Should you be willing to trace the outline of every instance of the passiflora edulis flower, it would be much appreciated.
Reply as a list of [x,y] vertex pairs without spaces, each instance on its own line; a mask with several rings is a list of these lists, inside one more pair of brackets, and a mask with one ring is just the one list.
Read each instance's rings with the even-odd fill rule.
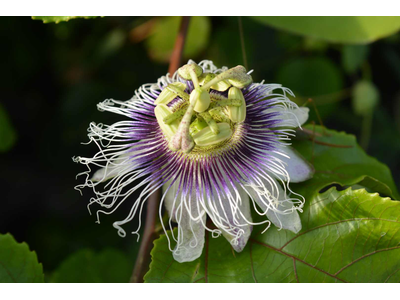
[[[289,183],[307,180],[312,176],[313,168],[299,156],[289,143],[297,128],[308,119],[308,108],[299,107],[289,99],[288,95],[294,96],[290,90],[278,84],[253,83],[251,75],[241,66],[219,69],[210,61],[203,61],[198,64],[190,61],[171,76],[167,74],[158,79],[157,83],[142,85],[129,101],[121,101],[110,99],[98,104],[98,110],[121,114],[126,119],[109,126],[90,123],[88,138],[99,147],[99,152],[89,158],[75,156],[74,160],[87,166],[86,181],[76,188],[90,187],[94,190],[96,197],[91,199],[90,205],[98,205],[97,218],[102,213],[111,214],[125,201],[132,201],[132,207],[126,218],[113,224],[121,237],[127,235],[122,226],[141,213],[144,204],[152,193],[161,188],[162,194],[159,212],[161,218],[163,204],[169,215],[169,223],[163,225],[169,241],[172,236],[177,245],[171,250],[175,259],[180,262],[192,261],[201,255],[206,231],[212,232],[214,238],[222,234],[237,252],[243,251],[254,225],[263,225],[267,230],[272,222],[277,228],[290,230],[296,233],[302,228],[298,213],[304,204],[304,198],[290,190]],[[259,222],[252,222],[252,210],[265,218]],[[101,167],[94,174],[90,174],[92,166]],[[129,197],[137,190],[141,194],[136,198]],[[166,231],[167,227],[173,229],[175,223],[178,231]],[[132,233],[138,234],[141,222]],[[213,227],[206,220],[207,216],[212,220]]]

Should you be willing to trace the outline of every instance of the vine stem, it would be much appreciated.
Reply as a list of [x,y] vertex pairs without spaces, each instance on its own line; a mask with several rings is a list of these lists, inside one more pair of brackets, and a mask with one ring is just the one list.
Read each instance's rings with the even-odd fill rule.
[[[160,194],[161,194],[160,190],[158,189],[150,195],[148,201],[147,199],[146,215],[144,230],[139,250],[130,281],[132,283],[139,283],[143,282],[143,278],[148,269],[150,261],[150,251],[151,251],[153,242],[157,235],[155,230],[159,205]],[[188,24],[189,26],[190,17],[182,17],[178,34],[176,38],[175,45],[170,59],[170,63],[168,72],[171,75],[180,67],[181,61],[184,46],[187,34]]]
[[178,35],[177,35],[173,51],[171,56],[169,68],[168,73],[172,76],[175,71],[180,67],[183,50],[187,35],[187,32],[191,16],[183,16],[180,25]]

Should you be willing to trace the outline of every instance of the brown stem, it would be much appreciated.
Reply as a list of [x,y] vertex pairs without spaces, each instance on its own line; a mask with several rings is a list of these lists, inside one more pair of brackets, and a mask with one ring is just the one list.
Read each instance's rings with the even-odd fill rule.
[[[153,242],[157,236],[155,227],[159,205],[160,194],[160,190],[156,190],[149,198],[147,201],[147,210],[146,214],[145,225],[140,247],[130,281],[132,283],[138,283],[143,282],[143,278],[148,269],[150,261],[150,253]],[[182,17],[181,24],[170,61],[169,72],[172,75],[180,66],[183,49],[186,38],[190,17]]]
[[173,51],[170,59],[170,63],[168,73],[169,71],[170,76],[172,76],[176,70],[180,67],[183,50],[187,34],[189,23],[191,17],[189,16],[183,16],[181,20],[179,31],[177,36],[176,39]]
[[156,238],[155,226],[157,215],[160,195],[160,191],[158,188],[154,193],[150,195],[147,201],[147,210],[146,214],[145,225],[140,247],[130,281],[132,283],[138,283],[143,282],[143,278],[148,269],[150,261],[150,253],[154,239]]

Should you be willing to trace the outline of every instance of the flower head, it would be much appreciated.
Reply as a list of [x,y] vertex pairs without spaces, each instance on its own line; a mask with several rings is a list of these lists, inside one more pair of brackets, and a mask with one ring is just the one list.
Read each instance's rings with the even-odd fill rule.
[[[303,197],[290,190],[289,183],[304,181],[312,176],[313,169],[295,150],[289,147],[290,138],[295,134],[294,128],[302,125],[308,118],[308,108],[299,107],[289,99],[288,95],[294,96],[290,90],[277,84],[252,83],[252,76],[241,66],[217,69],[211,61],[203,61],[197,65],[192,60],[174,74],[161,77],[156,84],[144,84],[129,101],[121,101],[110,99],[98,104],[98,109],[123,115],[128,119],[109,125],[90,123],[88,138],[99,147],[99,152],[90,158],[78,157],[73,159],[87,166],[86,181],[76,188],[91,187],[97,196],[91,199],[89,205],[98,205],[97,219],[100,213],[111,214],[126,200],[132,201],[132,207],[126,218],[113,224],[121,237],[127,235],[122,226],[140,214],[147,199],[159,188],[163,190],[159,212],[161,218],[163,203],[169,215],[169,223],[163,230],[176,241],[175,249],[169,248],[178,262],[192,261],[201,255],[204,243],[205,231],[213,232],[214,238],[222,234],[237,252],[243,251],[254,225],[264,225],[266,231],[272,223],[280,229],[287,229],[296,233],[302,228],[297,210],[301,212],[304,201]],[[261,222],[253,222],[251,210],[265,217]],[[135,191],[141,191],[137,199],[128,199]],[[91,176],[91,166],[99,166],[98,170]],[[215,226],[209,226],[206,220],[207,215]],[[173,224],[177,223],[178,230],[174,235]],[[141,222],[132,233],[138,234]],[[166,227],[170,227],[171,233],[167,233]]]

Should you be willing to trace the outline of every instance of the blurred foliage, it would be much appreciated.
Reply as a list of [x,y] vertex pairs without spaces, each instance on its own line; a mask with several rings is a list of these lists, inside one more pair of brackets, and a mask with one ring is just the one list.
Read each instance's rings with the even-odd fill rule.
[[16,132],[10,121],[7,113],[4,108],[0,102],[0,152],[4,152],[10,150],[13,146],[16,141],[17,137],[16,136]]
[[372,82],[365,80],[361,80],[354,85],[352,96],[352,103],[355,114],[364,116],[372,113],[375,108],[378,104],[379,98],[379,91]]
[[276,17],[267,16],[269,17],[252,17],[262,23],[267,24],[280,29],[303,35],[322,39],[334,43],[358,44],[369,43],[397,32],[400,28],[400,17],[387,17],[365,16],[333,16],[329,17],[317,16],[298,16]]
[[[28,17],[1,17],[0,33],[8,46],[0,48],[2,58],[0,120],[0,181],[2,185],[2,202],[4,209],[0,210],[0,233],[11,232],[17,239],[25,241],[37,252],[49,281],[90,280],[72,273],[76,264],[99,264],[98,274],[81,272],[93,281],[127,281],[138,251],[136,237],[120,238],[112,226],[113,220],[125,218],[131,204],[122,205],[112,216],[103,216],[100,225],[95,224],[96,216],[89,216],[86,205],[93,194],[87,190],[82,198],[73,188],[76,174],[85,170],[72,163],[71,157],[75,155],[89,156],[96,150],[96,146],[83,147],[78,144],[87,141],[86,130],[91,121],[108,124],[119,120],[119,116],[98,112],[95,104],[107,98],[127,100],[141,84],[156,82],[161,75],[167,74],[168,61],[179,25],[179,17],[110,17],[45,24],[35,21]],[[315,151],[344,151],[351,151],[349,156],[372,165],[376,169],[373,173],[349,171],[352,179],[334,178],[332,173],[329,180],[345,185],[358,183],[387,195],[394,191],[400,180],[400,35],[396,34],[377,40],[398,30],[400,25],[397,17],[386,17],[375,19],[349,19],[345,22],[334,17],[315,26],[316,17],[310,17],[300,26],[293,27],[293,17],[285,17],[278,22],[276,16],[266,19],[242,18],[248,66],[255,81],[278,82],[294,90],[296,103],[309,105],[311,112],[310,121],[319,124],[318,111],[323,123],[328,127],[354,134],[368,141],[362,144],[369,155],[388,165],[394,176],[395,183],[387,181],[388,171],[378,162],[362,153],[358,146],[348,149],[334,149],[315,144]],[[234,66],[243,63],[237,17],[192,17],[184,56],[195,60],[210,59],[218,66]],[[350,135],[334,134],[329,137],[316,138],[331,143],[343,138],[354,146],[355,139]],[[107,277],[107,267],[115,275],[109,252],[117,251],[115,262],[121,273],[116,277]],[[376,41],[365,45],[340,45],[348,42],[352,44]],[[306,140],[303,145],[310,151],[311,140]],[[371,111],[369,120],[360,111]],[[333,29],[334,34],[328,34],[327,27]],[[262,25],[267,23],[283,30]],[[335,162],[323,161],[328,167]],[[350,30],[350,23],[359,25]],[[311,124],[307,129],[314,130]]]
[[44,22],[42,23],[55,23],[57,24],[61,22],[65,22],[70,20],[73,19],[82,18],[86,19],[97,18],[97,16],[33,16],[32,19],[35,20],[40,20]]
[[347,74],[351,74],[355,73],[361,66],[364,61],[366,60],[368,53],[368,47],[364,45],[344,45],[342,49],[342,65]]
[[31,251],[26,243],[17,243],[11,234],[0,234],[0,283],[37,283],[44,282],[43,267],[38,261],[36,253]]
[[122,252],[115,249],[106,249],[99,253],[95,253],[89,249],[81,249],[64,260],[51,277],[51,282],[62,283],[108,283],[129,282],[133,266],[133,262]]
[[[168,63],[174,47],[176,37],[178,33],[181,17],[164,17],[145,23],[152,28],[149,28],[149,35],[146,39],[146,45],[149,55],[154,61]],[[205,49],[208,43],[211,30],[211,23],[208,17],[198,16],[196,17],[191,17],[188,29],[183,56],[185,60],[195,57]],[[138,33],[133,36],[138,36]]]

